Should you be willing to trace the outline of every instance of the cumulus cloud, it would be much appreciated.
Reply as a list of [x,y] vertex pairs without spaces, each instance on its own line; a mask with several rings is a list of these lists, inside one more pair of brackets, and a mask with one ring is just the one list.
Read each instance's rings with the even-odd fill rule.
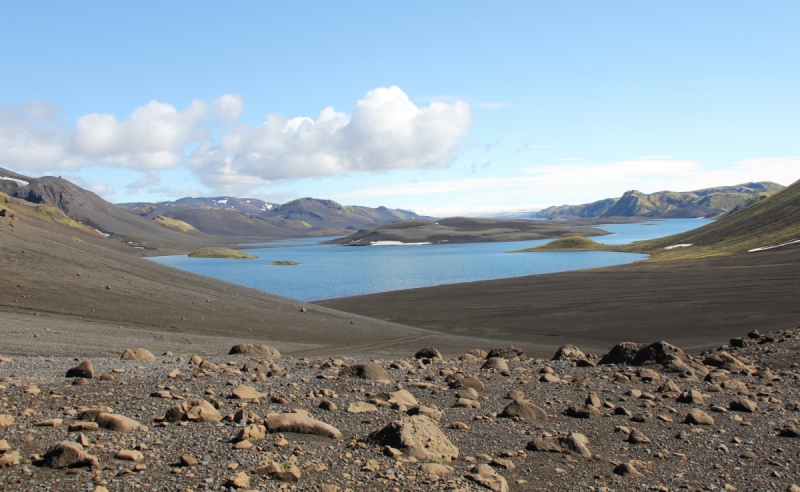
[[272,181],[325,176],[348,173],[378,172],[401,169],[439,168],[449,165],[454,159],[453,153],[463,145],[462,137],[466,135],[472,122],[472,113],[468,103],[457,101],[453,103],[433,102],[427,107],[417,107],[399,87],[373,89],[360,100],[351,114],[336,112],[331,106],[322,110],[316,120],[306,117],[287,118],[273,113],[268,115],[264,123],[254,128],[238,125],[230,132],[223,135],[219,144],[203,144],[191,154],[191,168],[207,185],[219,190],[268,184]]
[[30,101],[23,104],[0,108],[0,166],[12,166],[39,172],[54,169],[69,169],[79,167],[83,164],[82,160],[69,152],[69,146],[71,131],[69,127],[58,120],[57,115],[62,111],[56,105],[40,101]]
[[61,177],[83,188],[93,192],[102,197],[109,197],[115,194],[115,189],[113,185],[96,180],[92,183],[79,176],[68,174]]
[[160,183],[159,171],[155,170],[156,171],[150,171],[148,174],[136,181],[129,183],[126,187],[129,193],[134,194],[138,193],[140,189],[154,186]]

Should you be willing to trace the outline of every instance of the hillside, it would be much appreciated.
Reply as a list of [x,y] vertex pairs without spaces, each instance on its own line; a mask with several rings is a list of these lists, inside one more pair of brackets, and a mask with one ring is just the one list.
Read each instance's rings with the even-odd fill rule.
[[257,215],[278,205],[277,203],[273,203],[253,198],[240,198],[228,196],[221,196],[217,197],[186,197],[171,201],[152,203],[145,202],[123,203],[118,205],[127,210],[132,210],[138,213],[142,212],[146,213],[158,207],[173,206],[178,207],[183,206],[190,207],[233,210],[252,215]]
[[645,194],[635,190],[628,191],[622,197],[615,199],[606,199],[582,205],[565,205],[547,208],[533,214],[531,218],[544,219],[601,218],[622,216],[630,217],[691,218],[697,217],[718,218],[732,211],[741,209],[783,189],[782,185],[770,182],[758,182],[725,187],[718,187],[686,192],[663,191],[650,194]]
[[269,220],[287,220],[297,222],[301,221],[313,227],[339,227],[353,230],[366,227],[380,225],[402,220],[411,220],[432,219],[428,217],[422,217],[413,212],[402,210],[393,210],[382,206],[377,208],[358,206],[343,206],[332,200],[313,199],[308,197],[291,201],[260,213],[258,217]]

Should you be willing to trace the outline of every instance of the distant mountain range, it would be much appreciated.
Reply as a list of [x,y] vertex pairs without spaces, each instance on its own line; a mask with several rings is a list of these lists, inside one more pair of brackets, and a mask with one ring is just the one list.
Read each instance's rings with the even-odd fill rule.
[[87,238],[86,234],[110,237],[131,246],[142,248],[144,252],[165,254],[191,251],[200,247],[302,237],[343,236],[365,227],[371,227],[401,220],[430,219],[408,211],[354,206],[343,206],[334,201],[304,198],[281,205],[256,199],[231,197],[185,198],[169,202],[113,204],[67,180],[51,176],[33,178],[0,168],[0,193],[19,201],[11,210],[18,210],[24,220],[55,222],[80,231],[81,237]]
[[247,236],[268,235],[276,228],[295,230],[303,233],[317,230],[330,229],[333,235],[349,233],[360,228],[376,226],[402,220],[431,219],[409,211],[389,209],[385,207],[374,208],[358,206],[343,206],[334,201],[310,198],[301,198],[281,205],[250,198],[215,197],[211,198],[186,198],[170,202],[148,203],[127,203],[118,205],[131,213],[150,219],[165,217],[183,222],[206,234]]
[[784,186],[771,182],[753,182],[735,186],[719,187],[686,192],[663,191],[650,194],[645,194],[635,190],[628,191],[619,198],[610,198],[586,204],[554,206],[535,212],[530,218],[543,219],[559,219],[625,217],[693,218],[702,217],[716,219],[757,202],[785,188]]

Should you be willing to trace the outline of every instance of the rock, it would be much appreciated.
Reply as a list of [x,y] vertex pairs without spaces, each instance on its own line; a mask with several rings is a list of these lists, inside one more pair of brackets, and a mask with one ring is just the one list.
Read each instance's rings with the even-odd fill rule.
[[471,354],[467,353],[459,357],[459,361],[460,360],[468,362],[477,362],[483,359],[483,357],[477,357]]
[[180,462],[182,466],[187,467],[192,467],[197,465],[198,464],[198,460],[191,455],[185,454],[180,457]]
[[111,407],[105,406],[107,407],[89,408],[83,407],[79,408],[78,418],[81,420],[90,421],[95,421],[100,414],[107,413],[113,413],[113,409]]
[[563,381],[557,376],[553,374],[545,373],[540,377],[539,381],[541,382],[554,383],[559,383]]
[[585,401],[585,406],[591,406],[597,408],[601,408],[603,404],[602,400],[596,392],[590,392],[588,396]]
[[586,355],[579,349],[575,346],[570,344],[566,344],[561,346],[556,352],[552,359],[553,360],[560,360],[576,358],[581,359],[585,359]]
[[11,448],[8,442],[4,439],[0,439],[0,455],[1,455],[11,450]]
[[131,461],[136,462],[143,461],[144,457],[141,452],[134,450],[121,450],[116,453],[115,458],[119,460]]
[[93,378],[94,376],[93,368],[91,360],[86,360],[79,365],[68,370],[65,376],[69,378],[74,378],[79,377],[89,379]]
[[[520,391],[515,390],[511,390],[505,395],[504,399],[518,400],[523,400],[525,395]],[[478,395],[476,391],[475,394],[472,398],[476,398]],[[460,394],[457,394],[458,397],[461,397]]]
[[365,379],[375,381],[388,381],[392,383],[396,382],[395,377],[390,373],[372,361],[364,363],[356,364],[346,368],[343,368],[338,374],[339,377],[344,378],[352,378]]
[[87,379],[82,377],[78,377],[73,380],[73,381],[72,385],[77,386],[87,385],[91,382]]
[[254,388],[250,386],[244,385],[240,385],[232,391],[232,398],[241,399],[259,399],[264,398],[268,396],[268,394],[259,392]]
[[779,433],[779,437],[785,437],[796,438],[800,437],[800,430],[796,426],[791,424],[787,424]]
[[156,362],[155,356],[147,350],[143,348],[135,348],[137,349],[130,350],[128,349],[124,351],[121,357],[121,360],[130,360],[146,362]]
[[51,447],[43,457],[43,461],[45,465],[51,468],[69,468],[89,466],[90,467],[95,467],[99,466],[98,458],[85,452],[83,446],[74,442],[61,442]]
[[627,441],[636,444],[649,443],[652,441],[647,437],[640,431],[634,428],[629,435]]
[[496,357],[510,360],[511,359],[518,358],[522,360],[528,359],[523,351],[512,346],[507,346],[509,347],[492,349],[485,357],[487,360]]
[[286,467],[286,469],[278,472],[272,475],[274,479],[281,481],[288,482],[295,482],[299,480],[301,476],[301,473],[298,467],[294,463],[289,463]]
[[608,353],[603,356],[599,362],[599,364],[627,364],[632,365],[637,355],[647,344],[624,342],[614,346]]
[[659,373],[651,369],[646,368],[642,368],[637,371],[637,376],[644,381],[648,382],[660,380],[661,377]]
[[405,390],[400,390],[393,392],[385,392],[378,395],[375,397],[384,401],[395,404],[404,404],[408,406],[414,406],[419,404],[416,398],[409,391]]
[[626,342],[617,345],[601,358],[599,364],[625,364],[637,366],[649,364],[660,364],[668,372],[675,372],[684,373],[690,370],[702,371],[705,375],[706,370],[702,369],[700,364],[695,363],[680,349],[666,342],[660,341],[649,344]]
[[623,463],[616,466],[613,470],[614,473],[623,477],[630,478],[637,478],[645,476],[637,470],[632,464],[628,463]]
[[124,432],[136,430],[147,430],[147,427],[134,420],[122,415],[114,414],[100,413],[95,420],[98,426],[116,432]]
[[34,422],[34,426],[39,427],[59,427],[63,424],[63,420],[61,419],[49,419],[47,420],[39,421],[35,423]]
[[507,482],[504,477],[498,475],[489,465],[482,464],[475,467],[475,473],[465,475],[466,478],[494,492],[507,492],[509,489]]
[[700,391],[696,390],[691,390],[682,394],[681,394],[677,400],[678,402],[699,405],[704,405],[704,400]]
[[528,401],[522,400],[515,400],[503,409],[503,411],[497,416],[503,418],[512,418],[517,417],[530,422],[538,420],[544,421],[548,420],[547,414],[543,409]]
[[482,405],[476,401],[469,399],[463,398],[459,398],[453,405],[454,408],[465,408],[480,409]]
[[465,377],[457,373],[456,375],[447,377],[446,380],[450,388],[458,390],[471,389],[475,390],[478,393],[485,391],[485,386],[478,379],[471,377]]
[[537,438],[531,441],[527,445],[527,449],[532,451],[549,452],[566,454],[579,455],[591,460],[592,455],[588,448],[589,442],[585,435],[578,433],[570,433],[569,435],[560,437],[553,437]]
[[220,422],[222,417],[212,404],[205,400],[197,399],[192,399],[169,409],[165,415],[165,420],[172,421],[178,421],[185,420],[197,422]]
[[266,438],[267,434],[266,427],[263,425],[249,425],[239,431],[235,439],[237,441],[245,441],[254,442],[262,440]]
[[489,370],[494,369],[500,371],[507,371],[509,368],[506,360],[502,358],[497,357],[493,357],[486,360],[484,364],[482,365],[481,369],[485,370]]
[[411,416],[418,415],[423,415],[437,422],[439,422],[443,416],[443,412],[435,408],[431,408],[426,406],[419,405],[408,409],[407,414]]
[[336,411],[339,409],[338,408],[332,401],[328,400],[323,400],[318,407],[324,410],[331,411]]
[[419,415],[419,416],[406,417],[391,423],[369,435],[367,441],[398,449],[419,460],[430,458],[438,458],[450,460],[458,457],[459,451],[449,440],[433,420],[427,417]]
[[21,461],[21,456],[19,452],[13,451],[15,452],[8,452],[4,454],[0,455],[0,469],[8,467],[15,466],[19,465]]
[[0,414],[0,428],[4,428],[9,427],[14,424],[14,418],[12,415],[6,414]]
[[356,402],[350,403],[346,411],[349,413],[356,414],[374,412],[378,411],[377,407],[369,403],[358,401],[360,402]]
[[417,351],[414,355],[414,359],[432,359],[437,358],[441,359],[442,357],[439,351],[432,347],[427,347],[429,348],[424,348]]
[[251,479],[245,472],[241,472],[235,474],[228,479],[225,484],[228,487],[237,488],[237,489],[249,487]]
[[690,424],[701,425],[714,425],[714,421],[713,418],[703,411],[698,409],[690,409],[687,414],[685,418],[684,423]]
[[485,359],[487,356],[487,352],[484,351],[479,349],[472,349],[466,353],[466,355],[470,355],[479,359]]
[[238,354],[274,359],[280,359],[281,355],[279,351],[273,348],[264,345],[254,344],[239,344],[234,346],[230,349],[229,354]]
[[327,437],[334,439],[339,439],[343,436],[338,429],[330,425],[307,416],[295,413],[290,414],[283,414],[270,417],[264,421],[264,425],[269,433],[293,432],[294,433],[315,435]]
[[423,472],[429,475],[433,475],[440,476],[449,474],[453,472],[454,468],[449,466],[433,463],[423,463],[420,468]]
[[755,413],[758,409],[758,405],[753,401],[745,398],[742,398],[731,401],[729,405],[730,410],[743,412],[750,413]]
[[587,419],[599,418],[601,415],[601,413],[597,407],[589,405],[581,406],[572,405],[565,410],[565,415],[576,418]]

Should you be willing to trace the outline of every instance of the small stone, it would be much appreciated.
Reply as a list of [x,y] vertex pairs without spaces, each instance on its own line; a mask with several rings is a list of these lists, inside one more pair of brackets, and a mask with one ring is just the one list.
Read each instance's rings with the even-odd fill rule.
[[119,460],[131,461],[136,462],[143,461],[144,457],[141,452],[133,450],[121,450],[116,453],[115,458]]
[[79,365],[68,370],[65,376],[69,378],[80,377],[90,379],[94,377],[93,366],[91,360],[87,360]]
[[185,467],[192,467],[197,465],[198,464],[198,460],[191,455],[187,454],[183,454],[185,455],[181,455],[180,460],[181,465]]
[[632,464],[628,463],[624,463],[616,466],[613,470],[615,474],[628,478],[637,478],[645,476],[637,470]]
[[238,488],[246,488],[250,486],[250,478],[245,472],[241,472],[235,474],[228,479],[225,485],[228,487]]
[[703,411],[698,409],[690,409],[685,418],[684,423],[690,424],[701,425],[714,425],[714,421],[713,418]]

